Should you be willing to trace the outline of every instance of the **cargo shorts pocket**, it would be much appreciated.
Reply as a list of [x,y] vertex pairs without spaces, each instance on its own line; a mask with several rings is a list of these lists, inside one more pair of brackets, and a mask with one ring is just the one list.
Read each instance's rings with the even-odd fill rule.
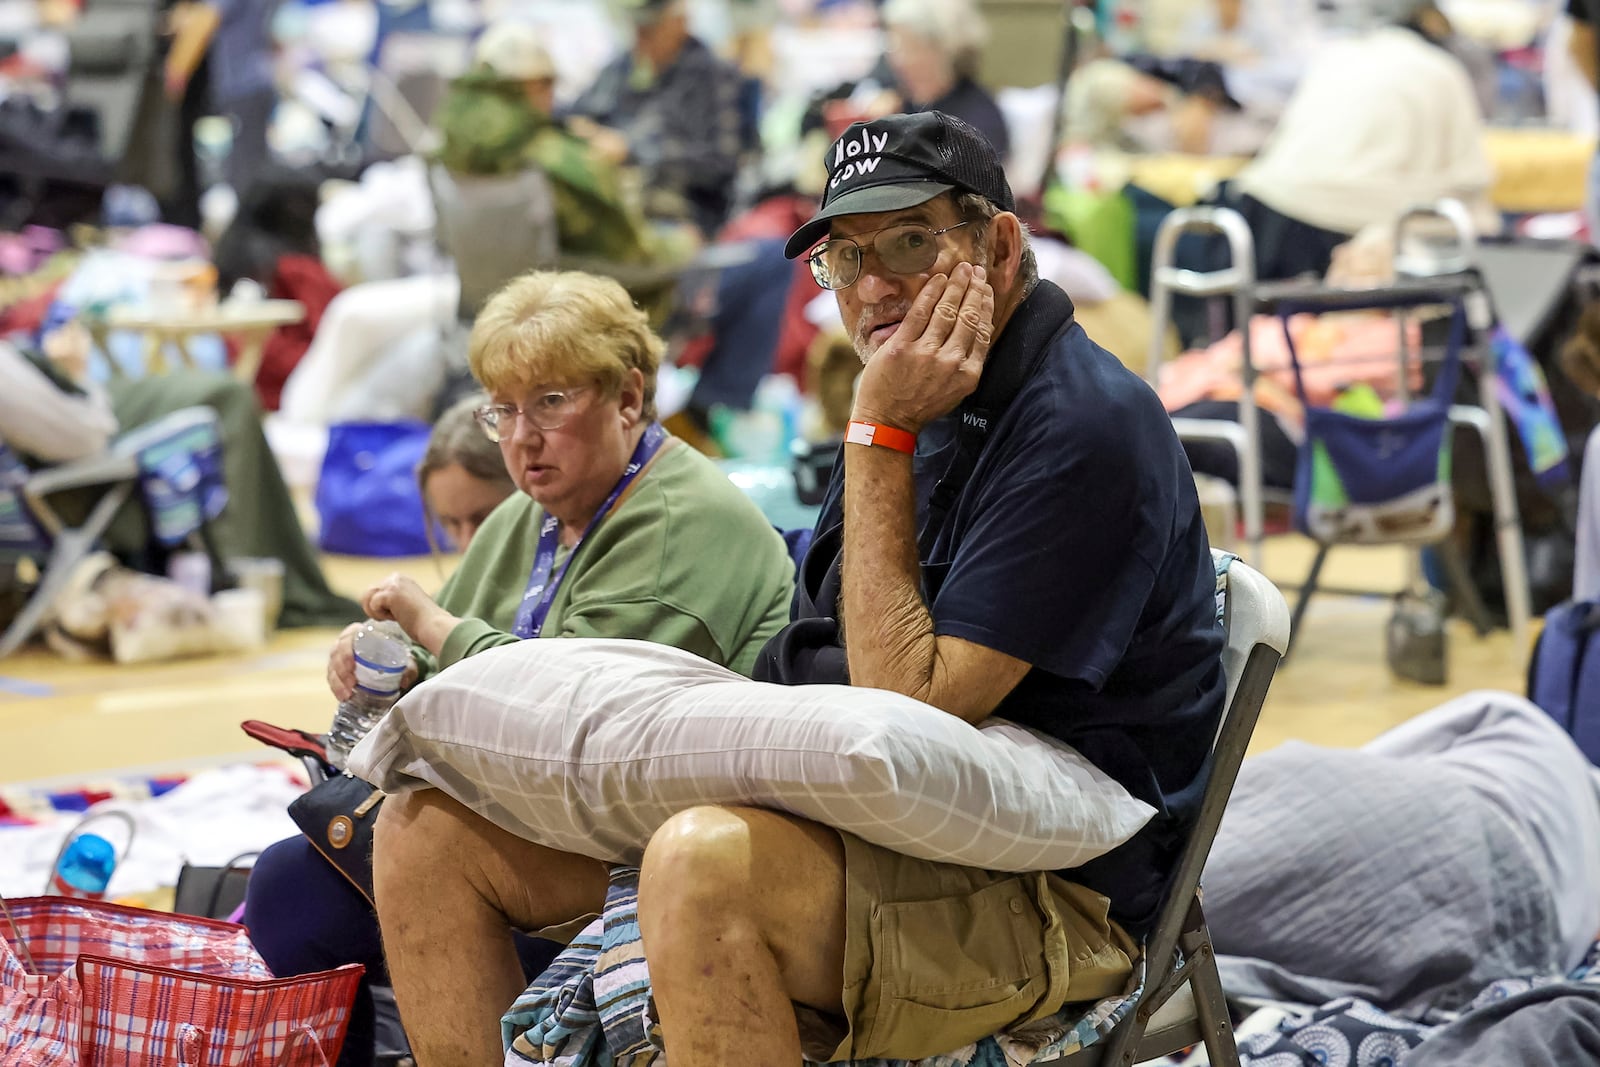
[[877,1003],[870,1034],[855,1048],[855,1055],[913,1059],[947,1053],[995,1033],[1033,1013],[1050,991],[1050,977],[1044,941],[1045,919],[1035,902],[1039,875],[1017,875],[962,895],[880,904],[877,919],[880,923]]

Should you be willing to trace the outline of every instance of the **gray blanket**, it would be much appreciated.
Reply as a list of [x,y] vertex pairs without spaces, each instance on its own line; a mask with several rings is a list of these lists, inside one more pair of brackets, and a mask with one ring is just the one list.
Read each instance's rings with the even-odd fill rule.
[[1519,1067],[1578,1067],[1600,1063],[1600,984],[1565,982],[1536,988],[1479,1008],[1428,1035],[1427,1039],[1400,1059],[1400,1067],[1478,1067],[1482,1065],[1515,1065]]
[[1205,872],[1206,910],[1229,995],[1316,1004],[1353,995],[1406,1017],[1439,1019],[1437,1012],[1459,1010],[1496,978],[1564,974],[1580,960],[1600,924],[1600,814],[1589,766],[1567,737],[1534,707],[1506,694],[1473,694],[1438,708],[1361,751],[1335,750],[1294,743],[1246,761]]

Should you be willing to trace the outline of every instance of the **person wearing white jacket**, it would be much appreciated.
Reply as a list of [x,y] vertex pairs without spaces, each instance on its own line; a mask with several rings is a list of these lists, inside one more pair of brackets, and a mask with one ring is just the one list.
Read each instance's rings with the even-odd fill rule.
[[1311,64],[1263,151],[1234,181],[1236,191],[1297,222],[1349,237],[1371,224],[1391,222],[1411,207],[1446,197],[1462,199],[1488,232],[1500,226],[1488,197],[1493,175],[1484,145],[1484,125],[1474,88],[1463,63],[1410,26],[1388,25],[1329,42]]

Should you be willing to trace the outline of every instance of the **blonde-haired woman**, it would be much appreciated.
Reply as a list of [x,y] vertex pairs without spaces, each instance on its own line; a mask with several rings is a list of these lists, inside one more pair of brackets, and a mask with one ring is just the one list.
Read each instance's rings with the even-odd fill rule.
[[[471,369],[492,399],[476,415],[485,434],[498,443],[508,472],[520,490],[487,519],[436,601],[405,575],[393,574],[367,593],[362,604],[372,617],[396,620],[414,641],[413,657],[420,677],[490,647],[538,636],[630,637],[670,644],[747,674],[761,645],[786,621],[793,573],[782,539],[749,500],[709,461],[665,432],[655,418],[655,381],[663,345],[618,283],[588,274],[537,272],[515,279],[489,301],[476,320],[469,343]],[[354,689],[352,637],[344,637],[329,663],[330,684],[341,700]]]
[[[620,285],[611,280],[569,272],[524,274],[491,298],[478,316],[469,344],[469,363],[490,399],[474,412],[481,432],[494,442],[517,489],[472,531],[461,562],[434,600],[405,575],[393,574],[367,593],[363,605],[373,617],[394,619],[413,640],[410,684],[479,651],[525,638],[586,637],[629,638],[671,644],[748,675],[763,644],[787,621],[794,574],[784,541],[755,507],[708,459],[663,431],[655,419],[654,392],[662,345]],[[304,973],[352,961],[366,964],[370,980],[385,980],[385,959],[371,902],[315,851],[307,838],[276,843],[256,861],[243,918],[261,954],[279,975]],[[339,1067],[372,1062],[373,1026],[371,997],[362,991]],[[343,700],[353,691],[353,628],[341,636],[329,661],[328,676],[334,695]],[[416,903],[425,907],[434,888],[464,873],[443,861],[425,863]],[[538,973],[551,954],[524,938],[520,968]],[[423,850],[450,844],[423,836],[414,845]],[[454,814],[466,823],[477,819],[463,808]],[[503,1003],[484,1006],[497,1016]]]

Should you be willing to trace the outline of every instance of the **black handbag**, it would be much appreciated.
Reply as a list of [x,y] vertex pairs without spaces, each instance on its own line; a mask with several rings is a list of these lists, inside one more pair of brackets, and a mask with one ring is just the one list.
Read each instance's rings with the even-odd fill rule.
[[234,857],[221,867],[198,866],[186,864],[181,868],[175,890],[175,897],[172,910],[176,913],[226,921],[244,902],[251,866],[245,861],[254,861],[259,852],[246,852]]
[[275,726],[258,720],[242,722],[241,728],[255,739],[300,758],[314,783],[311,788],[288,805],[289,815],[319,853],[331,863],[369,902],[373,902],[372,867],[372,840],[377,811],[385,794],[359,778],[340,772],[326,760],[325,738],[304,731]]
[[373,829],[385,792],[345,772],[317,784],[290,804],[287,812],[312,844],[371,904],[374,900],[372,869]]

